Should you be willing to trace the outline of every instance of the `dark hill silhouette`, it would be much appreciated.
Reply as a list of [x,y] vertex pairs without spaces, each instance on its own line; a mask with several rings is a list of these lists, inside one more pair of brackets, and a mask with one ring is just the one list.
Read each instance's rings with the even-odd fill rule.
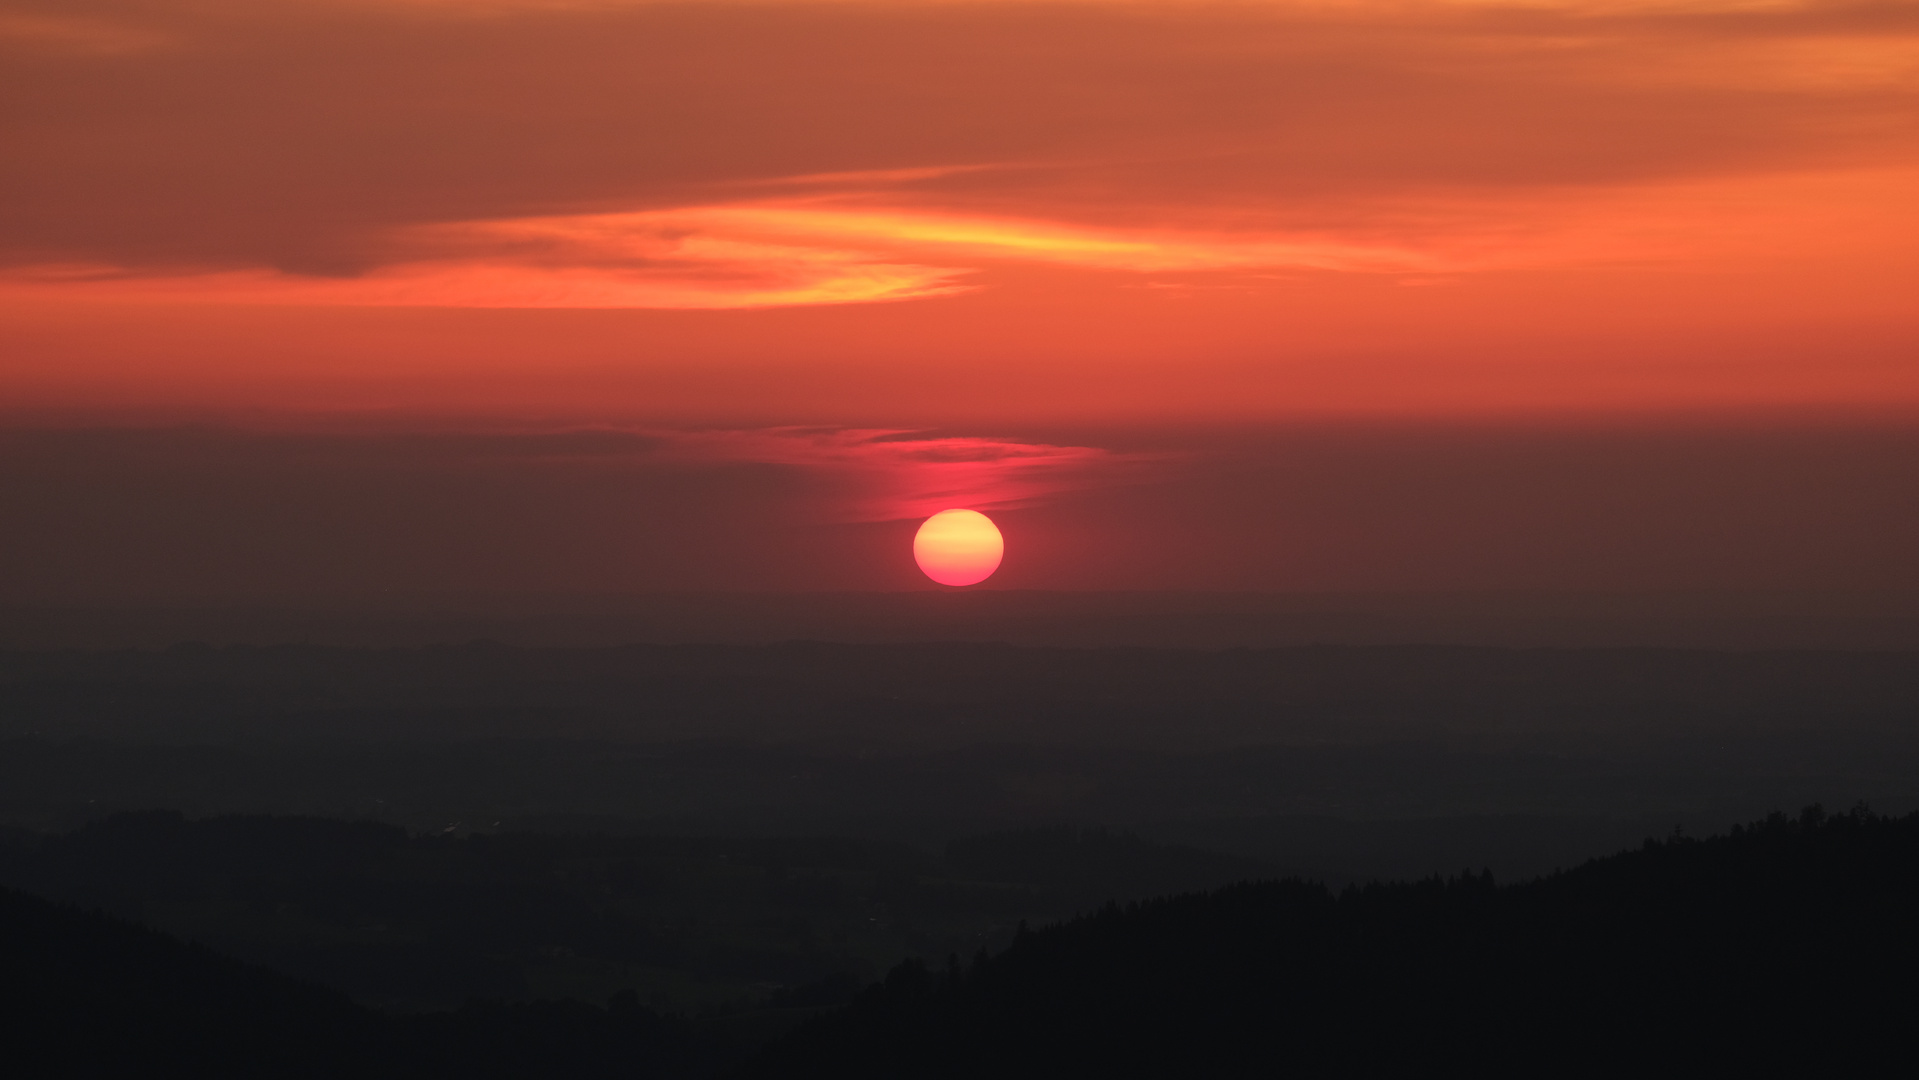
[[[1263,864],[1101,829],[1031,829],[956,839],[943,857],[909,846],[826,838],[664,837],[521,833],[415,836],[393,825],[299,817],[223,816],[195,820],[173,811],[112,814],[66,834],[21,834],[0,845],[0,885],[105,911],[194,939],[231,955],[346,992],[362,1004],[410,1012],[444,1010],[471,998],[574,997],[597,1002],[628,988],[661,1012],[707,1011],[724,992],[728,1006],[750,1008],[770,984],[814,992],[809,1005],[839,1004],[902,957],[1003,946],[1020,919],[1050,922],[1103,904],[1195,890],[1278,872]],[[841,990],[833,1000],[817,1000],[821,982]]]
[[[1104,910],[1019,936],[1001,953],[937,971],[909,961],[842,1010],[823,1015],[737,1070],[740,1077],[1382,1076],[1388,1073],[1583,1076],[1710,1074],[1872,1075],[1907,1049],[1919,939],[1919,818],[1887,819],[1858,810],[1830,818],[1816,808],[1700,841],[1676,836],[1530,883],[1498,887],[1486,873],[1333,892],[1302,881],[1249,883]],[[651,1013],[626,994],[602,1008],[576,1002],[473,1002],[454,1012],[395,1017],[357,1006],[343,996],[98,913],[0,890],[0,1033],[15,1071],[35,1076],[599,1078],[709,1076],[737,1058],[687,1022]],[[1052,841],[1042,833],[961,846],[948,857],[1017,869]],[[320,850],[392,845],[389,832],[304,825]],[[1082,860],[1096,869],[1134,845],[1125,837],[1074,835]],[[232,836],[253,836],[262,822],[219,823]],[[160,820],[121,822],[117,844]],[[1088,872],[1063,865],[1062,881]]]
[[836,836],[934,847],[967,835],[1065,823],[1125,828],[1153,840],[1234,853],[1337,882],[1413,878],[1473,864],[1514,879],[1572,865],[1681,822],[1708,832],[1780,807],[1867,800],[1902,813],[1919,805],[1919,652],[1718,652],[1648,649],[1496,649],[1435,646],[1244,649],[1029,648],[986,644],[782,644],[527,648],[480,642],[412,648],[180,646],[159,651],[0,651],[0,825],[56,834],[117,811],[173,806],[198,819],[234,813],[377,819],[419,833],[590,831],[671,836]]
[[1273,876],[1281,871],[1269,865],[1195,848],[1155,843],[1123,830],[1056,826],[1011,830],[958,838],[946,843],[944,861],[950,873],[969,880],[1023,884],[1063,915],[1091,909],[1103,903],[1177,893],[1248,878]]
[[344,996],[115,918],[0,888],[0,1037],[10,1074],[39,1077],[223,1077],[382,1080],[386,1078],[577,1078],[705,1075],[722,1062],[720,1049],[695,1037],[685,1023],[653,1014],[627,997],[601,1009],[575,1002],[473,1002],[454,1013],[393,1017],[356,1006]]
[[[0,890],[0,934],[4,934],[4,1011],[8,1059],[34,1061],[32,1075],[62,1076],[186,1074],[273,1076],[343,1075],[354,1068],[393,1059],[396,1048],[385,1020],[338,995],[105,915],[54,904],[10,890]],[[397,1071],[375,1070],[374,1075],[402,1075]]]
[[841,1012],[820,1018],[764,1052],[741,1077],[862,1077],[1361,1076],[1451,1073],[1522,1076],[1715,1075],[1866,1075],[1906,1050],[1919,993],[1911,977],[1919,944],[1919,815],[1893,821],[1860,810],[1830,818],[1814,807],[1793,820],[1782,815],[1707,841],[1676,837],[1526,884],[1498,887],[1486,873],[1333,892],[1301,881],[1266,882],[1118,907],[1020,936],[1004,953],[938,972],[907,962]]

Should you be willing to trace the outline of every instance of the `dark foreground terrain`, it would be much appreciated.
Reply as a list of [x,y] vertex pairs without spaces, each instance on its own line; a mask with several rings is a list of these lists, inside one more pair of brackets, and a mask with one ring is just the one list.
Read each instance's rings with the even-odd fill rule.
[[1861,810],[1831,819],[1812,808],[1793,821],[1781,815],[1709,840],[1670,839],[1523,885],[1500,887],[1482,874],[1331,892],[1301,881],[1253,883],[1105,911],[1019,937],[1005,953],[937,973],[905,964],[845,1012],[825,1017],[761,1056],[744,1075],[776,1077],[1300,1075],[1373,1076],[1456,1072],[1518,1076],[1721,1075],[1868,1075],[1909,1059],[1911,1021],[1919,994],[1910,974],[1919,955],[1919,817],[1881,820]]
[[63,835],[12,834],[0,849],[0,885],[113,913],[345,992],[361,1003],[409,1011],[453,1008],[469,998],[566,998],[598,1003],[623,992],[658,1010],[750,1020],[773,1004],[836,1005],[903,958],[1003,948],[1021,922],[1055,921],[1108,902],[1205,889],[1274,872],[1256,862],[1100,830],[1032,829],[955,839],[936,852],[896,842],[809,838],[663,837],[536,833],[410,835],[394,825],[313,818],[234,816],[189,820],[174,812],[119,813]]
[[[1329,646],[1226,650],[815,643],[537,648],[476,643],[417,647],[248,646],[0,653],[0,885],[196,943],[194,987],[168,991],[174,944],[136,961],[150,975],[118,980],[112,949],[45,977],[76,1005],[33,1021],[35,974],[15,980],[27,1033],[102,1055],[170,1016],[158,1059],[234,1049],[263,1057],[203,1074],[560,1076],[717,1074],[772,1044],[757,1069],[988,1072],[1152,1068],[1229,1072],[1256,1031],[1320,1073],[1398,1069],[1412,1046],[1513,1071],[1529,1052],[1607,1062],[1585,1044],[1652,1047],[1650,1031],[1726,1029],[1722,999],[1771,1024],[1752,1046],[1852,1022],[1819,1011],[1872,982],[1905,941],[1885,897],[1910,905],[1910,820],[1775,823],[1707,844],[1678,840],[1554,877],[1654,836],[1709,835],[1785,806],[1870,804],[1895,817],[1919,809],[1919,653]],[[285,1039],[221,1041],[231,1002],[241,999]],[[70,910],[34,963],[60,965],[60,935],[92,923]],[[316,1046],[312,1069],[274,1055],[278,1046]],[[889,989],[811,1027],[881,977]],[[1880,997],[1847,1005],[1865,1024]]]
[[8,892],[0,894],[6,1040],[16,1059],[37,1061],[36,1075],[462,1076],[507,1077],[629,1076],[862,1077],[1362,1075],[1467,1071],[1508,1076],[1773,1072],[1865,1076],[1904,1056],[1918,991],[1910,977],[1919,951],[1919,815],[1891,820],[1859,810],[1832,818],[1815,809],[1701,840],[1673,837],[1535,881],[1501,886],[1484,873],[1333,891],[1299,880],[1252,883],[1121,906],[1019,934],[999,953],[939,964],[905,962],[843,1009],[824,1012],[741,1064],[742,1049],[683,1019],[658,1016],[623,994],[603,1008],[577,1003],[471,1004],[457,1012],[395,1017],[354,1005],[345,997],[110,918]]
[[454,1013],[392,1016],[356,1005],[342,995],[95,912],[60,906],[10,890],[0,890],[0,949],[7,971],[0,988],[0,1021],[11,1066],[40,1077],[567,1077],[694,1076],[711,1074],[740,1053],[676,1018],[664,1018],[622,998],[601,1009],[573,1002],[508,1003],[475,1001]]

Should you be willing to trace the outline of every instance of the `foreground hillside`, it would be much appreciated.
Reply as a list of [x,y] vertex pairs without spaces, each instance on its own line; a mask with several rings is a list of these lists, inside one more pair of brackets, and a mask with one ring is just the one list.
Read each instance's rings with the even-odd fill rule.
[[9,1063],[35,1077],[205,1077],[514,1080],[529,1078],[673,1077],[710,1075],[728,1059],[729,1049],[680,1020],[656,1015],[626,996],[603,1009],[574,1002],[509,1003],[473,1001],[455,1012],[393,1016],[356,1005],[345,996],[103,914],[58,905],[11,890],[0,891],[0,1033]]
[[759,1011],[771,998],[834,1006],[905,957],[1003,948],[1021,921],[1050,922],[1102,904],[1205,889],[1276,872],[1262,864],[1098,830],[1029,830],[956,839],[941,854],[897,843],[821,838],[664,837],[521,833],[420,836],[386,824],[295,817],[225,816],[197,820],[159,811],[110,815],[65,835],[0,834],[0,885],[106,912],[203,943],[226,954],[342,991],[360,1003],[407,1013],[450,1009],[470,999],[568,998],[599,1003],[625,991],[663,1014]]
[[1302,882],[1268,882],[1114,908],[1021,936],[998,956],[939,972],[904,964],[844,1012],[821,1018],[772,1048],[746,1071],[753,1077],[1214,1076],[1291,1073],[1309,1076],[1452,1072],[1563,1076],[1704,1073],[1787,1068],[1805,1075],[1865,1075],[1868,1064],[1904,1050],[1919,995],[1911,979],[1919,942],[1919,816],[1890,821],[1861,811],[1829,818],[1814,809],[1795,820],[1780,816],[1703,842],[1676,837],[1531,883],[1499,888],[1485,875],[1332,892]]
[[1118,907],[1019,935],[999,954],[933,966],[908,961],[843,1009],[823,1013],[740,1066],[752,1039],[647,1010],[627,991],[602,1007],[575,1002],[468,1003],[454,1012],[394,1015],[356,1005],[344,995],[97,913],[0,889],[0,1039],[38,1075],[547,1078],[630,1077],[1046,1077],[1429,1074],[1464,1070],[1507,1077],[1778,1072],[1807,1075],[1870,1075],[1877,1060],[1902,1051],[1919,992],[1911,980],[1919,939],[1919,815],[1893,820],[1858,811],[1831,818],[1814,809],[1702,841],[1675,837],[1537,881],[1500,887],[1484,874],[1332,892],[1300,881],[1252,883]]

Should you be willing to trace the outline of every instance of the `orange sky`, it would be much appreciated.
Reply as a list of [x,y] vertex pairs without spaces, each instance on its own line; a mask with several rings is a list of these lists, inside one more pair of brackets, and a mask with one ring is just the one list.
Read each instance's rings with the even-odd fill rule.
[[[205,423],[275,431],[371,423],[395,428],[620,431],[663,441],[664,454],[819,471],[844,489],[826,519],[875,522],[966,487],[980,504],[1019,506],[1192,468],[1196,448],[1111,432],[1322,423],[1586,424],[1646,416],[1909,419],[1919,399],[1919,3],[1384,0],[760,0],[0,0],[0,423],[46,428]],[[932,427],[937,438],[901,456],[898,440]],[[795,457],[793,429],[824,433]]]
[[1827,3],[914,2],[427,2],[423,0],[6,0],[0,22],[9,85],[0,212],[1,393],[17,408],[415,409],[834,423],[992,421],[1005,413],[1136,418],[1919,404],[1919,5]]

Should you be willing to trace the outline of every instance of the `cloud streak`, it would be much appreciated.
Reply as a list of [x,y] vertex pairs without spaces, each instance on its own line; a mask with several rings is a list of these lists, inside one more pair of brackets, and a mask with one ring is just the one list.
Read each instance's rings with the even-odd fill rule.
[[908,430],[772,428],[651,433],[663,443],[649,458],[661,462],[764,464],[802,470],[825,490],[829,516],[845,521],[870,522],[923,518],[944,509],[1007,510],[1033,505],[1070,491],[1144,481],[1174,459],[1165,453],[1120,452],[1101,448],[966,436],[942,436]]
[[33,266],[17,269],[0,288],[107,300],[306,305],[576,308],[724,309],[925,299],[966,291],[965,275],[991,264],[1035,264],[1128,273],[1298,269],[1373,272],[1415,272],[1447,269],[1438,259],[1414,251],[1325,237],[1103,228],[892,207],[835,206],[830,203],[749,202],[668,210],[468,222],[410,228],[390,238],[389,249],[418,251],[356,275],[324,277],[257,269],[203,273],[93,266]]
[[1912,232],[1919,224],[1907,194],[1919,180],[1919,169],[1867,168],[1729,181],[1716,179],[1501,195],[1465,191],[1376,201],[1338,228],[1292,229],[1250,208],[1235,214],[1239,228],[1120,227],[961,212],[876,201],[887,192],[850,191],[809,199],[757,200],[656,210],[445,223],[399,229],[377,245],[378,264],[361,271],[320,276],[265,268],[208,271],[78,264],[26,266],[0,273],[0,296],[157,303],[317,306],[723,310],[927,300],[993,287],[993,271],[1029,269],[1114,276],[1127,285],[1248,288],[1286,274],[1329,273],[1416,281],[1486,272],[1589,266],[1685,267],[1719,260],[1764,261],[1786,250],[1857,258],[1888,230]]
[[1693,407],[1710,402],[1912,400],[1911,296],[1919,259],[1919,8],[1907,3],[1295,2],[443,2],[391,0],[0,0],[0,62],[17,88],[1,121],[0,397],[60,408],[125,403],[306,409],[319,402],[716,423],[998,424],[1051,410],[1085,416],[1290,414],[1301,409]]
[[[804,183],[835,197],[875,195],[862,226],[842,207],[802,226],[872,241],[883,216],[889,241],[936,228],[928,215],[1087,231],[1246,232],[1237,245],[1382,245],[1346,228],[1378,200],[1681,180],[1914,160],[1910,125],[1919,113],[1919,19],[1908,5],[1524,4],[1522,10],[1466,4],[866,3],[492,5],[377,2],[243,5],[95,0],[76,12],[30,0],[0,0],[0,45],[12,42],[32,90],[10,110],[8,176],[0,179],[0,263],[115,267],[145,275],[197,270],[398,274],[418,229],[656,214],[766,218],[776,208],[738,198],[755,185]],[[814,268],[742,293],[806,292],[837,276]],[[676,305],[703,290],[678,284],[651,289]],[[183,43],[164,50],[126,48],[149,39]],[[601,297],[639,286],[601,282]]]

